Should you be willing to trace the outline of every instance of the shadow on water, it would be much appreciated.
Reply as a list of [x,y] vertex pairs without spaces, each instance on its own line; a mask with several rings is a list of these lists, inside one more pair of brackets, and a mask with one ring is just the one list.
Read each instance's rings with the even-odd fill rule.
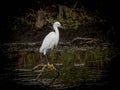
[[[108,72],[109,71],[105,70],[105,67],[110,61],[108,56],[110,51],[109,47],[105,45],[101,47],[102,46],[90,46],[92,47],[84,46],[80,47],[59,45],[57,49],[56,49],[52,52],[51,53],[48,58],[49,58],[50,62],[53,62],[60,73],[60,75],[49,87],[49,84],[55,76],[56,74],[55,72],[50,70],[47,67],[42,74],[37,80],[35,79],[39,72],[42,67],[43,64],[46,64],[44,57],[44,56],[38,53],[38,47],[30,49],[29,50],[30,47],[28,46],[20,48],[22,46],[16,45],[18,46],[11,44],[7,46],[10,46],[6,49],[4,48],[8,44],[0,46],[3,51],[2,51],[0,56],[1,58],[0,64],[1,68],[0,77],[1,84],[0,84],[2,88],[9,88],[7,87],[18,89],[24,89],[22,88],[31,89],[71,89],[91,89],[89,88],[95,89],[109,86],[109,82],[108,78],[106,81],[106,77],[109,77]],[[41,65],[36,71],[32,71],[32,68],[40,63]]]

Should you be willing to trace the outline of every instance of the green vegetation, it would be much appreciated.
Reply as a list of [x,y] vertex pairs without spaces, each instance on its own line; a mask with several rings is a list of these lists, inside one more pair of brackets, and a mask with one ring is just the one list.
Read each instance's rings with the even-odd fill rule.
[[[49,61],[50,61],[55,64],[56,63],[63,64],[59,66],[56,65],[56,68],[60,71],[61,75],[60,76],[56,81],[56,83],[64,83],[64,84],[69,86],[70,85],[74,85],[83,81],[93,81],[93,82],[100,79],[101,77],[102,71],[104,70],[104,66],[108,61],[109,60],[108,57],[110,50],[108,47],[98,47],[100,46],[94,47],[84,47],[78,48],[73,46],[71,47],[63,47],[62,51],[60,48],[59,48],[50,53],[49,58],[48,56]],[[29,52],[25,53],[26,52],[22,52],[18,54],[22,57],[19,57],[18,62],[16,68],[25,69],[32,69],[34,66],[40,64],[38,63],[42,63],[46,64],[45,59],[46,58],[38,53]],[[43,72],[43,75],[39,78],[53,78],[55,76],[55,72],[48,69]],[[14,55],[10,54],[7,56],[10,58]],[[33,73],[33,76],[36,76],[37,74],[38,73]],[[22,65],[21,67],[18,65]],[[38,68],[41,69],[42,67]]]
[[[17,17],[10,17],[10,19],[12,18],[13,20],[8,20],[9,24],[9,28],[15,31],[16,30],[17,30],[22,27],[30,26],[32,27],[36,27],[36,21],[38,25],[42,24],[46,24],[45,22],[52,24],[53,24],[54,21],[57,20],[61,22],[63,26],[67,28],[78,29],[78,28],[80,25],[89,24],[95,24],[97,22],[103,22],[103,19],[97,16],[98,15],[94,13],[94,14],[86,9],[82,6],[81,8],[76,7],[77,3],[76,5],[77,1],[73,6],[70,7],[65,5],[53,5],[51,9],[51,6],[49,6],[45,8],[46,7],[37,10],[33,9],[28,9],[28,12],[25,12],[21,15]],[[38,12],[39,12],[41,11],[43,12],[39,14]],[[42,21],[41,19],[45,19],[44,18],[46,19]],[[42,28],[41,26],[40,28]],[[53,10],[55,11],[52,11]]]
[[47,18],[50,23],[53,23],[54,20],[59,20],[65,27],[69,28],[78,29],[79,26],[83,24],[93,24],[97,22],[101,22],[99,21],[103,19],[99,19],[101,18],[96,16],[97,15],[93,15],[84,8],[85,7],[79,8],[70,8],[66,6],[60,5],[59,8],[59,12],[54,12],[53,16],[54,16],[56,17],[49,16],[49,14],[45,11]]

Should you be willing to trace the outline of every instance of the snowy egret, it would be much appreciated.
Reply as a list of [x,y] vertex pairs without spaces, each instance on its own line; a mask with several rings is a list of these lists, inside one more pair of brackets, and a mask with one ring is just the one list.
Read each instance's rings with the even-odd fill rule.
[[42,52],[44,56],[45,54],[48,64],[47,63],[48,68],[49,68],[53,70],[57,70],[56,69],[53,64],[50,64],[47,58],[47,55],[46,55],[49,50],[53,50],[54,47],[57,47],[59,40],[59,32],[58,27],[62,27],[60,23],[61,22],[56,21],[53,25],[53,29],[56,30],[51,32],[47,35],[46,36],[43,40],[42,44],[39,51],[41,54]]

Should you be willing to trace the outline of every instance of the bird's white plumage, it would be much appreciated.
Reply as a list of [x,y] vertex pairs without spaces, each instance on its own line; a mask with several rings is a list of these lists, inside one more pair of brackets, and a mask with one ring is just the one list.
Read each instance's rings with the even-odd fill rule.
[[54,47],[55,45],[56,47],[59,41],[59,32],[58,27],[62,26],[61,25],[59,22],[55,22],[53,25],[53,27],[55,31],[56,32],[51,32],[45,37],[41,46],[39,52],[44,54],[45,56],[47,52],[50,48],[52,50]]

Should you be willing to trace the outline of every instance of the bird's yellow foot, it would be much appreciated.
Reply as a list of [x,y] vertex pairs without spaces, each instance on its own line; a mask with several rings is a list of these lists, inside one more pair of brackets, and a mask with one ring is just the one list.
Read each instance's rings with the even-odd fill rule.
[[56,70],[55,66],[52,64],[48,63],[48,68],[52,70]]

